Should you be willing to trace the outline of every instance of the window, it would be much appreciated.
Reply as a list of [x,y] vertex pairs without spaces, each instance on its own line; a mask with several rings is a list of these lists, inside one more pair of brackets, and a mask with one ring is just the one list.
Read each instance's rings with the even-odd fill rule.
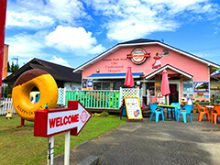
[[101,90],[101,82],[94,82],[94,84],[93,89],[96,90]]
[[113,85],[113,90],[119,90],[121,86],[122,87],[123,87],[124,81],[115,81]]
[[110,90],[110,82],[94,82],[93,85],[93,89],[96,90]]
[[183,95],[184,97],[188,97],[192,98],[193,96],[194,91],[193,86],[193,81],[183,81]]
[[102,90],[110,90],[110,82],[102,82]]

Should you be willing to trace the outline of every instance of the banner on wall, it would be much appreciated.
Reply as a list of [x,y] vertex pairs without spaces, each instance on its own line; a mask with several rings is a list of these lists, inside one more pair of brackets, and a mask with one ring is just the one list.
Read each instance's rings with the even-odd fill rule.
[[209,92],[209,82],[194,82],[194,92]]

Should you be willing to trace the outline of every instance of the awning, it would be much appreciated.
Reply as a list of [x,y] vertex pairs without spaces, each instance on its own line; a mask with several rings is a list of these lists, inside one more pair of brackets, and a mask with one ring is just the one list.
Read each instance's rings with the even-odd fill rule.
[[[126,77],[126,73],[98,73],[94,74],[92,74],[86,78],[90,79],[124,79]],[[139,78],[144,75],[143,72],[133,72],[132,74],[133,78]]]

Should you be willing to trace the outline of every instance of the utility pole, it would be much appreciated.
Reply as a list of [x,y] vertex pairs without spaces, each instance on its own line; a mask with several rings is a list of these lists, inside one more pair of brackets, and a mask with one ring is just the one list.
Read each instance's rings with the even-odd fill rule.
[[11,59],[16,61],[16,65],[18,66],[18,59],[19,61],[18,57],[15,57]]
[[2,90],[1,92],[2,88],[2,81],[3,65],[4,49],[4,45],[5,31],[6,14],[7,2],[7,0],[0,0],[0,98],[1,100]]

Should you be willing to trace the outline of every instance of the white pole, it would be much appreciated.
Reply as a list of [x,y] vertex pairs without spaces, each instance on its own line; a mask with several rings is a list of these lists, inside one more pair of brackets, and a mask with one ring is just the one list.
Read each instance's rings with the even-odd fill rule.
[[65,133],[65,146],[64,161],[64,165],[69,165],[70,159],[70,131],[69,131]]
[[119,107],[121,107],[123,100],[122,96],[123,98],[122,93],[122,87],[120,87],[120,92],[119,96],[120,98],[119,103]]
[[49,137],[48,144],[48,152],[47,161],[47,165],[53,165],[54,161],[53,158],[54,160],[54,136],[50,136],[52,137]]

